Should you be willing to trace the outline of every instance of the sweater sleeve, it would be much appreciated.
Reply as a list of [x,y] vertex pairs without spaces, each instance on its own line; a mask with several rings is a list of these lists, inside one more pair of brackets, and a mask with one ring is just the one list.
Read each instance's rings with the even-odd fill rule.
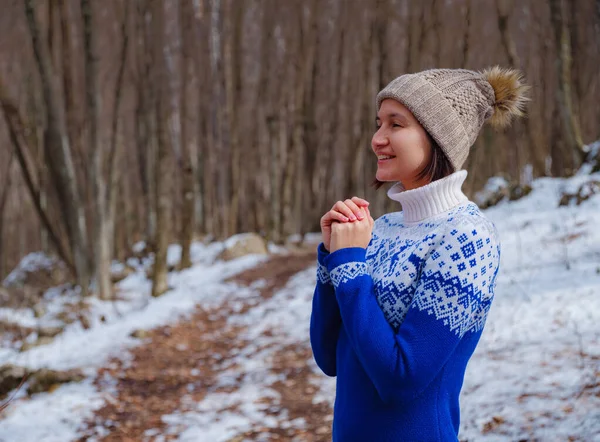
[[317,279],[312,304],[312,310],[310,322],[310,341],[315,360],[320,369],[328,376],[336,376],[336,351],[339,332],[341,324],[341,318],[334,290],[327,267],[326,268],[324,259],[330,254],[321,243],[318,248],[317,253]]
[[476,228],[469,224],[452,230],[432,240],[432,249],[424,259],[412,302],[402,323],[396,331],[389,325],[376,299],[374,285],[365,258],[366,249],[358,248],[341,249],[327,256],[326,261],[335,290],[344,327],[360,362],[376,388],[383,401],[387,403],[406,403],[417,397],[430,384],[446,363],[465,334],[482,330],[492,300],[500,253],[495,234],[487,227]]

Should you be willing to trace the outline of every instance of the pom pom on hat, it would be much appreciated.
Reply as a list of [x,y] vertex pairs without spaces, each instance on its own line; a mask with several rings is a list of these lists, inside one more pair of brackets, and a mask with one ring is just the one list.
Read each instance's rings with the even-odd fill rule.
[[509,68],[502,68],[498,65],[484,70],[481,74],[492,87],[495,95],[495,102],[493,106],[494,111],[488,122],[493,126],[497,128],[503,128],[509,125],[514,117],[522,116],[525,104],[529,99],[525,93],[531,88],[522,82],[522,74],[517,70]]

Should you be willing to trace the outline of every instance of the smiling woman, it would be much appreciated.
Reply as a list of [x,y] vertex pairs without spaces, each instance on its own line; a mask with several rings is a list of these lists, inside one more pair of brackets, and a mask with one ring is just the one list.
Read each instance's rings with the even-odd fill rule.
[[372,148],[377,157],[376,185],[395,181],[387,196],[401,204],[402,210],[386,214],[375,221],[371,218],[367,201],[356,197],[336,203],[321,219],[323,239],[317,250],[318,266],[310,328],[310,338],[315,360],[325,374],[337,377],[333,427],[333,441],[457,441],[460,423],[459,397],[467,364],[477,345],[493,300],[500,259],[500,241],[495,227],[461,190],[468,171],[460,170],[485,120],[499,126],[508,124],[513,116],[521,115],[526,89],[518,72],[495,67],[480,73],[466,70],[437,69],[398,77],[377,94],[377,129],[372,138]]
[[407,190],[419,187],[427,183],[447,176],[454,172],[453,166],[437,144],[408,109],[401,103],[392,99],[384,99],[376,119],[376,131],[372,139],[372,147],[378,159],[378,167],[374,184],[376,188],[381,187],[385,181],[401,181]]

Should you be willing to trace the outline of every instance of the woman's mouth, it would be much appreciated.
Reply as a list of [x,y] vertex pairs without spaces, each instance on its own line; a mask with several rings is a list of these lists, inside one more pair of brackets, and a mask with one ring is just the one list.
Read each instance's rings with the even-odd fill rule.
[[395,156],[383,155],[377,155],[378,160],[378,164],[382,164],[395,158]]

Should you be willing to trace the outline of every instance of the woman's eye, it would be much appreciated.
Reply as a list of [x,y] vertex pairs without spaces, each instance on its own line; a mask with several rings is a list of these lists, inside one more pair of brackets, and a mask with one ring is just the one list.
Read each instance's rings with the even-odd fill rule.
[[401,127],[401,125],[396,123],[395,123],[391,126],[394,127]]

